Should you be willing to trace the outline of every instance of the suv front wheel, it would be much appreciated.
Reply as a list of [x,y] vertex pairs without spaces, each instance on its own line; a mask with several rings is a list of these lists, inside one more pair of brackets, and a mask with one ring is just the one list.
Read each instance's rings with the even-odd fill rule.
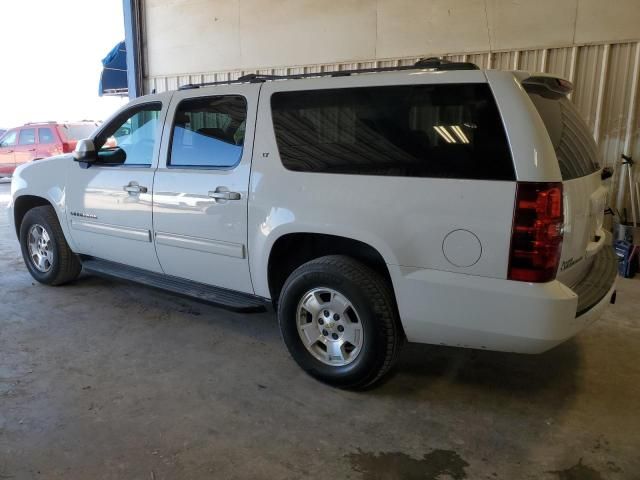
[[25,215],[20,227],[20,243],[24,261],[32,277],[39,282],[48,285],[60,285],[76,279],[82,268],[78,259],[68,246],[57,217],[55,210],[50,206],[40,206],[29,210]]
[[386,280],[378,273],[362,263],[346,256],[334,255],[319,258],[304,264],[293,272],[284,285],[278,305],[278,319],[283,338],[293,358],[307,373],[324,382],[341,388],[360,389],[368,387],[376,382],[391,368],[398,354],[403,337],[391,288]]

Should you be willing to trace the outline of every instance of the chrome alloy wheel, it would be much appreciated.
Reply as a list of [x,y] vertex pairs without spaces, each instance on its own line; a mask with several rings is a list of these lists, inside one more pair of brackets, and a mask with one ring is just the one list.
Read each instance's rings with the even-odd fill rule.
[[29,229],[27,241],[30,259],[34,267],[39,271],[46,274],[52,267],[54,255],[49,234],[44,227],[38,224],[34,224]]
[[307,350],[317,359],[326,365],[335,366],[344,366],[353,362],[360,352],[364,341],[364,329],[357,312],[348,298],[339,292],[330,288],[315,288],[304,295],[298,305],[296,326],[300,337]]

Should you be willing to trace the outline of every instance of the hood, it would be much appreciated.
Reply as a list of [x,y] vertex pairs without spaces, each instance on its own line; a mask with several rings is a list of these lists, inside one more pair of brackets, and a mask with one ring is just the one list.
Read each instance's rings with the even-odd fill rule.
[[22,174],[26,172],[39,171],[36,169],[49,169],[51,166],[51,164],[60,164],[61,168],[63,163],[64,164],[70,161],[73,161],[73,154],[61,154],[63,155],[58,155],[39,160],[28,162],[17,166],[14,172],[14,177]]

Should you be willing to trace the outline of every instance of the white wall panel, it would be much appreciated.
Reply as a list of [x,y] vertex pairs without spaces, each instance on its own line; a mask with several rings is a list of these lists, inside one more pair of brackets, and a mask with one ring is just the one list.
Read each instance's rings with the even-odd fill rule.
[[151,77],[164,75],[232,69],[237,68],[240,55],[240,32],[239,28],[240,0],[183,0],[161,1],[156,0],[144,2],[145,32],[145,55],[147,74]]
[[143,4],[145,54],[148,76],[169,75],[238,69],[250,69],[341,62],[355,62],[403,57],[493,51],[533,50],[576,44],[613,43],[638,39],[640,35],[640,0],[545,0],[525,1],[503,0],[141,0]]
[[487,30],[485,4],[484,0],[438,0],[426,1],[404,0],[379,0],[377,10],[377,34],[376,57],[381,58],[415,56],[423,56],[427,51],[431,54],[442,54],[450,52],[473,52],[491,49]]
[[[619,42],[638,39],[640,27],[640,0],[579,0],[576,12],[575,43],[587,43],[599,41]],[[557,0],[557,4],[563,4],[565,0]]]
[[491,50],[497,50],[552,46],[569,44],[573,42],[577,0],[549,0],[519,1],[487,0],[486,4],[487,10],[488,29],[491,40]]
[[236,65],[252,67],[291,65],[310,63],[334,62],[375,57],[376,33],[376,0],[281,0],[268,2],[263,0],[241,0],[240,5],[240,42],[241,56],[236,58]]

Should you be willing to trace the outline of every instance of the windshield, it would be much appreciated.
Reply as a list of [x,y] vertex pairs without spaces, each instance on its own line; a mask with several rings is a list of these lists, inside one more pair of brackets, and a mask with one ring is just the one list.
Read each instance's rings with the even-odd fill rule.
[[64,124],[61,129],[62,133],[66,140],[79,140],[89,138],[97,128],[97,125],[92,123],[88,123],[84,124]]

